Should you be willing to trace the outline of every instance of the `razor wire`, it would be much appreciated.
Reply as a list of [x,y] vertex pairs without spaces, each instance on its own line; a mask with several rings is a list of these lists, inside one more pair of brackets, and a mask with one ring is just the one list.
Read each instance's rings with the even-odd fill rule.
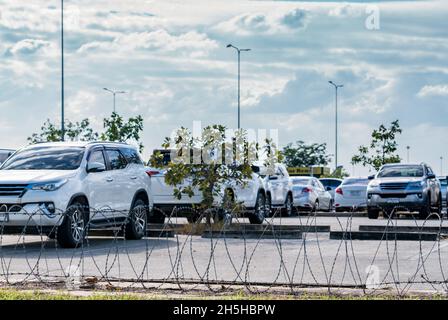
[[[387,291],[402,297],[413,290],[428,290],[444,293],[448,292],[446,256],[448,227],[442,214],[432,213],[423,221],[408,213],[403,220],[399,206],[394,208],[378,220],[369,220],[359,214],[360,207],[354,207],[346,213],[306,211],[295,208],[292,217],[286,216],[284,210],[279,208],[269,209],[262,224],[248,224],[247,213],[241,207],[204,209],[187,206],[176,206],[167,212],[157,208],[135,208],[130,211],[107,208],[81,208],[86,215],[82,238],[76,248],[62,248],[59,243],[62,222],[74,215],[75,207],[50,213],[41,208],[29,214],[19,205],[0,205],[0,284],[11,286],[31,285],[49,287],[59,283],[67,287],[88,288],[103,284],[108,288],[155,290],[171,286],[180,291],[206,290],[216,294],[240,287],[254,294],[272,293],[282,289],[293,295],[301,294],[304,288],[314,287],[327,288],[329,295],[340,289],[357,288],[367,295]],[[377,240],[357,240],[352,237],[363,223],[367,226],[374,226],[380,235]],[[127,232],[143,209],[145,229],[141,239],[131,240]],[[399,239],[401,226],[410,229],[417,240],[405,241]],[[343,232],[340,239],[332,238],[330,232]],[[425,239],[429,227],[434,240]],[[21,223],[14,223],[18,216]],[[318,230],[328,226],[330,230]]]

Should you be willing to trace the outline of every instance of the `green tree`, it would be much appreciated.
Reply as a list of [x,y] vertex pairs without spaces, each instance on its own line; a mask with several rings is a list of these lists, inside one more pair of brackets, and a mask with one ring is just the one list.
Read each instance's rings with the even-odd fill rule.
[[402,160],[396,152],[399,144],[395,140],[397,135],[403,133],[398,120],[394,120],[387,129],[382,123],[379,128],[374,130],[371,135],[372,140],[371,141],[370,146],[360,146],[358,149],[358,154],[352,157],[352,164],[361,164],[364,166],[370,166],[377,170],[383,165],[389,163],[398,163]]
[[138,143],[140,151],[144,150],[143,149],[143,145],[140,139],[140,135],[143,130],[143,119],[141,115],[134,117],[129,118],[128,121],[124,121],[123,117],[117,113],[113,112],[110,118],[105,118],[103,122],[103,126],[105,130],[100,136],[100,140],[105,141],[112,141],[123,142],[134,141]]
[[[165,138],[163,148],[171,149],[172,161],[168,164],[165,179],[167,184],[174,186],[174,196],[180,199],[184,195],[193,196],[195,188],[199,190],[203,196],[202,207],[207,208],[213,207],[214,197],[222,194],[224,186],[231,181],[233,185],[244,186],[252,174],[251,164],[262,156],[269,171],[280,155],[275,144],[270,140],[266,140],[262,147],[257,143],[248,141],[247,132],[243,130],[235,131],[234,137],[229,137],[225,127],[221,125],[212,125],[204,128],[200,137],[193,137],[191,131],[185,128],[178,129],[173,138]],[[160,152],[151,157],[151,166],[160,167],[162,161]],[[182,184],[187,178],[190,184]]]
[[315,165],[327,165],[330,160],[330,155],[327,154],[326,145],[325,143],[318,144],[320,143],[307,144],[303,141],[299,140],[294,145],[290,143],[285,147],[284,147],[282,152],[284,159],[284,163],[289,167],[307,167]]
[[[85,119],[80,122],[73,123],[67,120],[65,133],[68,140],[71,141],[90,141],[98,139],[98,134],[90,127],[90,123],[88,119]],[[62,133],[60,128],[57,128],[48,118],[42,127],[40,133],[33,133],[32,136],[26,139],[32,144],[46,142],[53,142],[60,141]]]
[[[94,141],[96,140],[107,141],[126,142],[133,141],[137,142],[141,152],[143,148],[143,145],[140,139],[141,132],[143,131],[143,119],[140,115],[129,118],[126,122],[121,116],[114,112],[110,118],[105,118],[103,121],[104,132],[100,134],[96,132],[91,128],[89,119],[85,119],[79,122],[66,121],[65,130],[66,139],[70,141]],[[40,133],[34,133],[27,140],[31,143],[53,142],[60,141],[62,133],[60,128],[54,125],[48,118],[42,127]]]

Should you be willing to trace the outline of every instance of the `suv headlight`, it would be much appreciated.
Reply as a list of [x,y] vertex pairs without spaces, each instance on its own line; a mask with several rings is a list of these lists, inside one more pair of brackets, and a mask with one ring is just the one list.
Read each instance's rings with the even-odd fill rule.
[[379,187],[379,183],[377,182],[370,182],[372,183],[368,184],[368,188],[377,188]]
[[425,181],[419,181],[417,182],[411,182],[408,184],[408,188],[414,188],[412,189],[421,188],[424,186],[425,186]]
[[58,189],[64,185],[69,180],[65,179],[64,180],[54,181],[55,182],[40,183],[32,185],[31,188],[33,190],[52,191],[54,191]]

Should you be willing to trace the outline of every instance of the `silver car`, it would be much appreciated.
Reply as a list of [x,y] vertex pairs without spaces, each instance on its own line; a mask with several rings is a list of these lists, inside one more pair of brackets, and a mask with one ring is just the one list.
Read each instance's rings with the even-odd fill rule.
[[331,211],[333,207],[333,199],[328,191],[317,178],[311,177],[289,177],[292,184],[293,199],[294,205],[300,211],[317,211],[322,210]]
[[375,176],[369,177],[371,180],[368,186],[367,195],[368,215],[370,219],[377,219],[381,210],[384,216],[388,217],[392,214],[394,210],[405,210],[410,212],[417,211],[420,219],[425,219],[433,212],[441,213],[442,207],[442,195],[440,183],[433,171],[427,164],[392,164],[384,165]]

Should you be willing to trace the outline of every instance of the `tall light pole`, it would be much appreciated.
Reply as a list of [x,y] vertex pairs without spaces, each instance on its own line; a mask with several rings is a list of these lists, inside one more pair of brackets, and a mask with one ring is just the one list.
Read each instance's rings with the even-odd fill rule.
[[227,48],[233,48],[237,51],[238,55],[238,128],[239,130],[241,126],[240,123],[240,60],[241,52],[245,51],[249,51],[252,49],[241,49],[236,47],[231,44],[229,44],[228,43]]
[[443,156],[440,156],[440,175],[443,175]]
[[407,151],[407,162],[409,165],[410,159],[410,146],[408,146],[406,147]]
[[338,89],[343,87],[342,83],[341,85],[338,85],[333,82],[333,81],[329,81],[330,84],[334,86],[335,90],[335,167],[337,171],[338,165]]
[[119,94],[124,94],[127,92],[123,91],[115,91],[107,88],[103,88],[103,90],[107,91],[113,94],[113,111],[115,114],[116,110],[116,95]]
[[64,121],[65,117],[64,102],[64,13],[63,15],[64,9],[64,5],[63,7],[64,2],[65,1],[61,0],[61,141],[65,141],[65,125]]

